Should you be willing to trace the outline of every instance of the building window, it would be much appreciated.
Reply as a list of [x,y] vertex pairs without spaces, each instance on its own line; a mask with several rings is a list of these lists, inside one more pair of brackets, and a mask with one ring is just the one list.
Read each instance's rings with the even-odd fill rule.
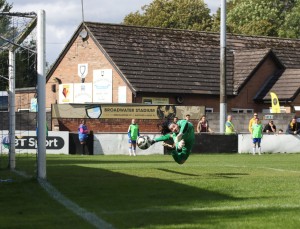
[[8,111],[8,93],[5,91],[0,91],[0,111]]
[[253,109],[245,109],[237,108],[233,108],[231,109],[232,113],[253,113],[254,112]]

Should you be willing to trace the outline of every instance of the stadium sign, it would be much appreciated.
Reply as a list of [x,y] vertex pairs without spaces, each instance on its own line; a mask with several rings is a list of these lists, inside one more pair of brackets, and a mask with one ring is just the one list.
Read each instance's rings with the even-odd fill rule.
[[82,104],[52,104],[52,118],[90,118],[123,119],[129,119],[133,118],[140,119],[162,119],[166,118],[171,119],[176,116],[181,118],[186,116],[186,114],[190,114],[191,119],[198,119],[205,114],[205,106],[188,106],[166,105],[150,105],[116,104],[88,104],[90,105]]

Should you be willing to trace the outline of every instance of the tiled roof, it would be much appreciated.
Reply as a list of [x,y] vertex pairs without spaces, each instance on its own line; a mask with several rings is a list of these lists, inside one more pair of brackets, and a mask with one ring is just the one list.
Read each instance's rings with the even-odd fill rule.
[[[192,31],[130,26],[89,22],[85,22],[77,29],[77,35],[84,25],[91,36],[96,42],[101,50],[126,80],[133,91],[140,92],[160,92],[188,94],[205,94],[218,95],[220,84],[220,42],[218,33],[211,33]],[[231,95],[238,91],[250,75],[266,56],[270,54],[274,54],[282,66],[291,70],[285,72],[283,78],[291,78],[292,69],[300,69],[300,40],[282,39],[276,38],[233,35],[227,35],[227,93]],[[289,81],[279,86],[275,83],[274,87],[282,87],[291,89],[294,82]],[[282,97],[289,95],[282,93]],[[298,80],[297,75],[292,76]]]
[[270,51],[270,49],[255,49],[251,50],[239,50],[234,53],[234,75],[233,80],[234,78],[233,84],[234,92],[237,94],[240,88],[244,85],[247,80],[259,65],[264,59]]
[[[219,94],[219,67],[220,63],[219,38],[219,34],[211,34],[208,36],[204,33],[192,31],[176,30],[128,26],[93,23],[85,23],[93,36],[103,48],[107,54],[128,80],[132,86],[136,91],[145,92],[162,92],[206,94]],[[232,93],[232,66],[228,71],[228,91]]]
[[[300,91],[300,69],[286,69],[274,85],[270,90],[270,92],[276,92],[277,97],[278,95],[279,100],[287,100],[285,101],[293,100],[297,95]],[[270,100],[270,95],[269,93],[262,99],[266,100]]]

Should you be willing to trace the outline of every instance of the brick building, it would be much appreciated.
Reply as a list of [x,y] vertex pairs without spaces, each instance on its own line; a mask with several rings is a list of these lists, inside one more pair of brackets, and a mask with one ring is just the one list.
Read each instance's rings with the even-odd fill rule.
[[[60,85],[69,84],[79,84],[84,81],[78,76],[79,65],[85,64],[88,70],[83,84],[93,83],[96,70],[110,70],[112,75],[111,88],[111,93],[105,103],[144,103],[153,100],[162,100],[169,104],[178,104],[186,106],[205,106],[208,112],[219,112],[220,64],[220,46],[219,34],[193,31],[129,26],[88,22],[84,22],[78,28],[47,75],[46,95],[47,95],[46,107],[51,109],[51,104],[61,103],[61,97]],[[281,104],[287,112],[293,112],[300,107],[300,54],[300,40],[234,35],[227,34],[226,70],[227,80],[227,108],[229,113],[247,113],[268,111],[270,106],[270,92],[275,92]],[[67,125],[60,122],[60,129]]]

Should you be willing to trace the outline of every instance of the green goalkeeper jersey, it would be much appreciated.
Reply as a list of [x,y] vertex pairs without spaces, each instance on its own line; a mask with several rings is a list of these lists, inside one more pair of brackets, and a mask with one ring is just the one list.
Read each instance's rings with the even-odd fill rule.
[[192,123],[191,123],[186,120],[179,120],[177,123],[179,127],[180,128],[179,133],[173,133],[173,139],[176,145],[176,149],[178,145],[178,142],[176,142],[177,138],[178,135],[182,135],[182,138],[180,139],[184,140],[185,144],[185,148],[186,147],[188,152],[190,153],[191,150],[194,143],[195,139],[194,127]]
[[[166,141],[172,138],[174,142],[175,146],[175,147],[171,152],[174,159],[177,163],[181,164],[188,158],[193,146],[195,141],[195,137],[194,128],[193,124],[189,122],[186,120],[180,120],[176,123],[179,127],[179,132],[177,133],[172,133],[161,136],[154,139],[156,142],[161,141]],[[182,148],[183,149],[178,149],[178,145],[180,141],[180,139],[178,142],[177,139],[178,135],[182,135],[181,140],[183,140],[184,140],[185,144]]]

